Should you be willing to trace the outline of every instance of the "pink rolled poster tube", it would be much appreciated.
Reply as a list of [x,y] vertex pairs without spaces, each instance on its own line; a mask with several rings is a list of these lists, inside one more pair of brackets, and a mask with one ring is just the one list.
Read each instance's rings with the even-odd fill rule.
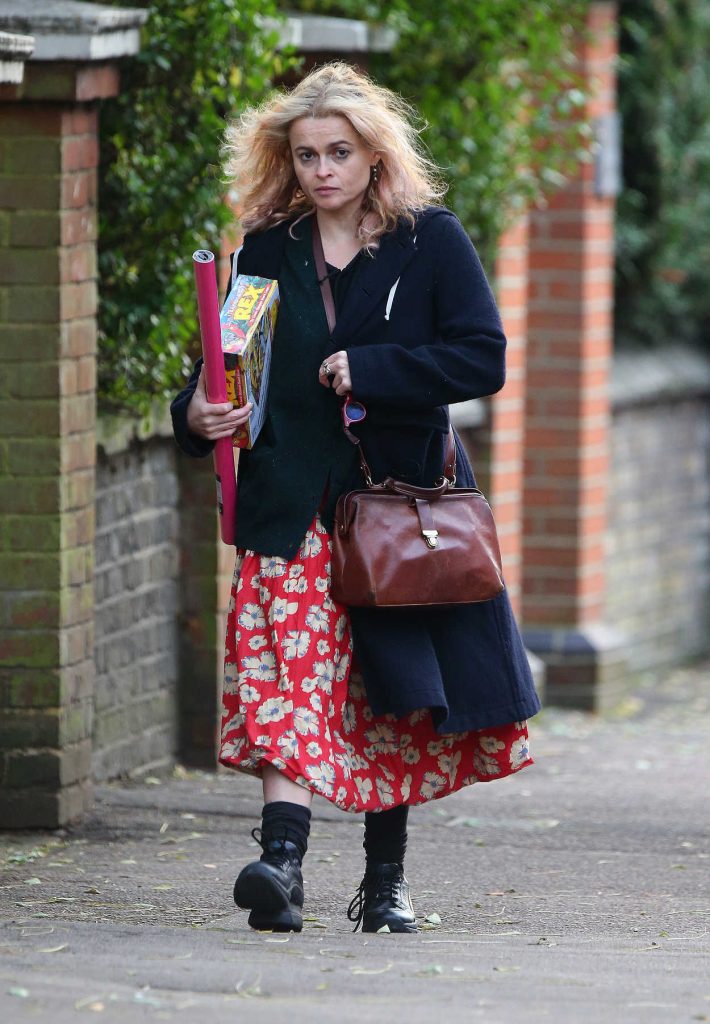
[[[193,261],[197,291],[198,311],[200,325],[208,401],[215,403],[227,402],[225,367],[221,344],[221,329],[215,258],[210,250],[197,250],[193,255]],[[237,492],[232,438],[223,438],[215,442],[214,459],[221,538],[225,544],[235,545]]]

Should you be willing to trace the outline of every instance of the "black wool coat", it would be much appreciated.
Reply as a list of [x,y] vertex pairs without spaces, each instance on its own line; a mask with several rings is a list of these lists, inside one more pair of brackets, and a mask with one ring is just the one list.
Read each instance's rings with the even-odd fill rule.
[[[309,376],[302,379],[317,382],[318,365],[324,356],[341,349],[347,350],[354,397],[366,404],[367,418],[357,429],[376,480],[388,475],[428,487],[441,475],[446,434],[449,426],[448,404],[493,394],[503,386],[505,339],[495,302],[474,247],[455,216],[443,208],[430,208],[419,215],[413,228],[404,222],[382,238],[374,257],[364,260],[340,310],[333,336],[329,336],[311,253],[309,220],[295,226],[293,240],[287,223],[247,237],[238,255],[238,272],[277,278],[288,262],[290,289],[294,265],[299,268],[298,297],[316,318],[310,320]],[[437,732],[446,733],[501,725],[530,717],[540,708],[523,645],[506,592],[490,602],[432,609],[350,609],[355,655],[362,670],[369,701],[375,714],[393,713],[399,718],[416,709],[429,706]],[[267,508],[279,506],[278,522],[238,523],[238,543],[265,554],[293,557],[321,501],[323,480],[298,457],[276,462],[271,481],[256,449],[251,463]],[[176,440],[187,454],[204,457],[213,446],[188,432],[186,415],[200,369],[199,361],[189,383],[171,404]],[[363,486],[356,460],[341,447],[337,474],[330,465],[328,501],[320,513],[328,529],[338,494]],[[288,411],[290,431],[279,430],[280,409],[270,402],[263,445],[273,436],[299,438],[293,407]],[[475,486],[473,471],[457,437],[458,487]],[[240,453],[239,498],[249,487],[250,453]],[[298,353],[283,353],[294,375],[299,370]],[[284,496],[293,494],[292,503],[283,511]],[[303,402],[304,429],[309,403]]]

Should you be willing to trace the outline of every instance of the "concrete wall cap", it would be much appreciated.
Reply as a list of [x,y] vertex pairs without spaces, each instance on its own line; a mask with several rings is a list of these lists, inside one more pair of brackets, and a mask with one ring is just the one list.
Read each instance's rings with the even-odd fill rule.
[[471,400],[455,404],[450,406],[450,416],[454,427],[461,429],[469,429],[482,426],[486,423],[488,403],[483,399],[473,399]]
[[173,437],[172,423],[169,411],[165,402],[156,401],[149,411],[142,417],[134,416],[128,413],[111,414],[102,412],[97,418],[96,433],[97,448],[105,455],[110,456],[127,451],[136,444],[148,442],[156,438]]
[[360,20],[316,15],[299,15],[287,15],[285,22],[267,18],[263,19],[264,27],[273,29],[279,33],[279,41],[282,46],[292,45],[302,52],[326,51],[335,53],[376,52],[389,52],[394,46],[397,40],[397,33],[392,29],[382,26],[374,26]]
[[17,4],[11,0],[0,0],[0,29],[35,36],[35,47],[31,60],[38,61],[80,60],[104,60],[134,55],[140,48],[140,26],[147,20],[148,12],[140,9],[112,7],[75,0],[39,0],[20,11]]
[[670,344],[662,349],[621,351],[614,354],[611,394],[613,408],[618,409],[651,402],[661,398],[682,399],[710,393],[710,358],[699,350],[680,345]]

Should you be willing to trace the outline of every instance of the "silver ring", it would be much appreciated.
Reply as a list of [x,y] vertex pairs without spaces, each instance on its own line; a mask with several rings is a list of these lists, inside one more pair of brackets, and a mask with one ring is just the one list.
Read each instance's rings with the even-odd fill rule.
[[333,372],[328,362],[323,362],[321,366],[321,372],[323,376],[328,376]]

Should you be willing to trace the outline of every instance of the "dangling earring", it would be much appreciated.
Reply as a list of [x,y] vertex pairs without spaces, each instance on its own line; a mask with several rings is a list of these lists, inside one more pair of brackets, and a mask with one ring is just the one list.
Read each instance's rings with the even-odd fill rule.
[[377,165],[372,165],[371,172],[371,176],[372,184],[376,186],[378,181],[378,172]]

